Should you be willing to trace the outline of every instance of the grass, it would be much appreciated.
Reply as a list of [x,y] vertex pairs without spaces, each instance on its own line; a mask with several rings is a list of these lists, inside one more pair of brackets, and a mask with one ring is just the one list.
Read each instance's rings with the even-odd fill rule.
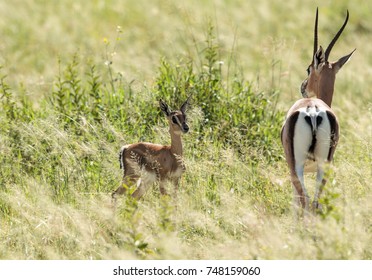
[[[357,48],[350,62],[340,72],[337,77],[333,107],[340,119],[341,139],[323,196],[324,211],[307,225],[295,220],[291,206],[292,192],[279,138],[280,129],[286,110],[299,96],[298,89],[306,74],[305,69],[311,60],[313,20],[316,6],[313,2],[292,0],[283,3],[268,1],[238,1],[234,4],[223,1],[189,1],[182,3],[163,1],[94,1],[88,6],[79,1],[49,2],[30,0],[20,6],[14,2],[0,4],[0,27],[4,34],[0,51],[0,246],[0,259],[371,259],[371,154],[372,120],[370,94],[371,48],[368,42],[371,30],[367,19],[372,5],[366,1],[352,7],[347,1],[325,2],[320,7],[319,40],[324,47],[342,23],[346,8],[350,10],[350,21],[330,57],[335,59]],[[193,94],[189,116],[190,134],[184,136],[186,171],[177,198],[161,197],[156,185],[138,202],[126,197],[120,198],[116,209],[112,207],[110,193],[117,188],[122,176],[117,157],[120,146],[141,140],[167,144],[169,140],[166,124],[157,104],[159,97],[175,108],[189,95]],[[314,192],[314,175],[306,178],[310,193]]]

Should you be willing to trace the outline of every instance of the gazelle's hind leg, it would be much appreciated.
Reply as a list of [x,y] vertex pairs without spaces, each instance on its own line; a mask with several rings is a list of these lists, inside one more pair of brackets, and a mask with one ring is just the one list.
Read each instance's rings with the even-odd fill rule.
[[166,181],[164,180],[160,180],[159,182],[159,186],[160,192],[162,195],[166,195],[168,194],[166,190]]
[[127,176],[123,178],[123,181],[118,188],[112,194],[112,198],[113,202],[116,202],[116,199],[117,195],[122,195],[126,193],[127,191],[134,183],[139,181],[139,176],[135,175],[131,175],[133,176]]
[[326,179],[324,177],[324,171],[328,163],[327,161],[330,150],[331,144],[331,129],[330,124],[328,119],[325,115],[325,113],[318,114],[322,117],[322,121],[317,130],[316,138],[317,140],[317,144],[315,148],[314,153],[315,159],[317,163],[317,168],[316,187],[313,204],[313,211],[322,207],[319,203],[319,198],[321,194],[326,183]]
[[304,185],[303,168],[296,168],[296,173],[291,175],[291,181],[294,188],[294,199],[296,203],[296,207],[300,207],[305,210],[307,211],[309,207],[309,197],[306,190]]
[[175,195],[176,197],[179,190],[180,185],[180,181],[181,177],[176,177],[178,178],[174,178],[172,181],[174,188]]
[[304,168],[308,157],[308,153],[310,148],[312,144],[313,137],[312,133],[311,128],[305,119],[307,117],[307,113],[301,111],[296,123],[294,130],[293,144],[294,166],[294,171],[291,175],[291,180],[293,185],[296,190],[300,200],[302,208],[307,211],[309,207],[309,198],[305,188],[304,179]]
[[150,186],[157,180],[157,176],[155,172],[150,172],[144,171],[142,175],[140,180],[138,181],[137,188],[132,195],[132,197],[138,199],[142,197]]
[[322,167],[318,167],[317,177],[316,188],[314,198],[314,202],[313,200],[312,206],[314,213],[317,209],[320,210],[321,210],[321,204],[319,204],[319,199],[324,187],[326,183],[326,179],[324,177],[324,171]]

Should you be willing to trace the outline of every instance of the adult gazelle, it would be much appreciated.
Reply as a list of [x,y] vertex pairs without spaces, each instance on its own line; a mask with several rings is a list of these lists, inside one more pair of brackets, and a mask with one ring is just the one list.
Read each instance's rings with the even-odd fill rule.
[[319,203],[319,199],[326,181],[324,175],[325,169],[325,165],[332,162],[334,154],[339,138],[339,125],[337,117],[331,106],[334,90],[336,74],[350,58],[355,50],[345,56],[334,62],[329,62],[329,56],[332,49],[345,27],[348,21],[349,15],[348,11],[344,23],[324,52],[321,46],[318,49],[318,8],[316,14],[314,33],[314,45],[312,61],[307,70],[309,76],[302,82],[301,91],[303,98],[294,103],[287,113],[286,118],[281,131],[281,140],[284,148],[285,156],[287,162],[290,170],[291,181],[294,188],[296,202],[305,210],[309,210],[309,197],[306,190],[304,182],[304,171],[317,172],[316,179],[316,188],[314,198],[312,205],[314,210],[320,207]]

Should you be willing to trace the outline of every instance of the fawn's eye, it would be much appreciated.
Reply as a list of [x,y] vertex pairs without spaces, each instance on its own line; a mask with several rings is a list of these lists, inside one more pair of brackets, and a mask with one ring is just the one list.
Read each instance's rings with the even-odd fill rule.
[[308,77],[310,74],[310,67],[308,67],[306,71],[307,71]]
[[173,116],[172,118],[172,122],[175,124],[178,124],[177,117]]

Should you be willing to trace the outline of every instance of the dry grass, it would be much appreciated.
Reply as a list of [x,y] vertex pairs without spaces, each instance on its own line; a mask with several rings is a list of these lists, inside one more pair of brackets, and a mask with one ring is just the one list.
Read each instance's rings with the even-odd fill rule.
[[[121,175],[116,159],[118,144],[133,138],[112,127],[111,132],[118,140],[111,142],[106,141],[87,142],[83,146],[59,127],[52,119],[47,124],[36,121],[22,128],[25,137],[35,138],[35,145],[23,148],[38,151],[38,141],[46,138],[61,150],[51,151],[61,155],[60,181],[68,174],[85,174],[76,160],[76,152],[92,155],[104,148],[104,173],[108,179],[102,179],[101,192],[91,192],[88,179],[85,186],[70,186],[70,201],[55,201],[54,196],[55,187],[48,184],[44,178],[32,178],[26,173],[13,175],[21,179],[22,184],[8,183],[0,187],[0,206],[7,211],[0,212],[0,259],[7,259],[319,259],[372,259],[371,183],[372,177],[371,143],[372,139],[372,107],[370,98],[372,63],[372,45],[368,43],[372,30],[369,20],[372,9],[371,1],[362,1],[356,5],[345,0],[334,3],[325,0],[320,7],[320,42],[324,47],[342,23],[346,8],[350,11],[350,22],[330,58],[336,58],[358,48],[351,60],[338,75],[333,106],[341,121],[341,140],[337,150],[331,183],[324,194],[332,210],[323,217],[317,216],[306,225],[294,218],[291,205],[292,194],[285,161],[269,164],[262,161],[254,168],[246,164],[233,149],[224,150],[219,143],[203,143],[205,151],[194,149],[191,141],[198,138],[193,134],[185,138],[187,172],[182,181],[182,187],[177,200],[160,197],[156,187],[137,203],[124,196],[114,210],[111,204],[109,190],[115,189]],[[198,57],[198,48],[205,39],[205,27],[208,17],[217,28],[218,39],[225,57],[231,57],[224,64],[223,72],[233,71],[251,81],[258,90],[275,89],[281,92],[279,106],[284,112],[299,95],[298,90],[307,65],[311,61],[313,20],[316,6],[312,1],[293,0],[282,2],[268,1],[185,1],[179,2],[161,0],[153,1],[94,1],[88,5],[82,1],[49,2],[30,0],[21,4],[16,1],[6,1],[0,4],[0,29],[3,33],[0,48],[0,63],[7,72],[9,85],[17,92],[24,88],[36,107],[43,105],[37,100],[51,92],[53,82],[58,73],[58,57],[65,60],[76,52],[104,67],[106,50],[102,39],[108,38],[114,72],[121,72],[126,82],[134,81],[134,90],[152,85],[162,56],[175,60],[180,56]],[[155,141],[167,142],[168,136],[162,125],[153,129],[160,132]],[[201,122],[202,116],[195,105],[190,118],[195,125]],[[123,31],[114,54],[113,49],[118,24]],[[9,149],[9,144],[0,134],[0,148],[5,154]],[[247,146],[244,151],[248,155],[258,152]],[[311,184],[315,179],[310,176],[306,179]]]

